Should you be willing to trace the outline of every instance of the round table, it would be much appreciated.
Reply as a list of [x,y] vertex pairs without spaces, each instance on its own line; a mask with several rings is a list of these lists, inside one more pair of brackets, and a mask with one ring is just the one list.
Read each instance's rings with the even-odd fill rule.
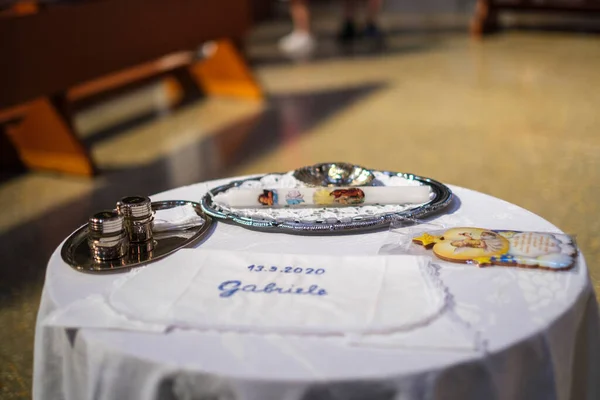
[[[110,287],[121,275],[90,275],[77,272],[62,261],[59,247],[50,258],[36,328],[34,373],[34,399],[206,399],[282,400],[493,399],[600,399],[600,357],[598,312],[584,259],[580,254],[576,268],[563,273],[498,267],[479,269],[475,266],[461,265],[441,269],[440,276],[453,296],[452,310],[476,330],[485,344],[485,351],[447,351],[399,348],[350,347],[337,338],[325,337],[246,334],[175,330],[165,334],[95,329],[67,329],[44,326],[39,322],[52,311]],[[389,231],[337,236],[305,236],[251,231],[238,226],[217,222],[213,233],[198,246],[210,249],[340,255],[375,255],[389,235]],[[478,226],[487,228],[560,232],[557,228],[538,216],[510,203],[460,187],[451,187],[456,196],[455,204],[435,220],[448,226]],[[198,201],[207,190],[227,182],[220,180],[183,187],[152,196],[152,201],[173,199]]]

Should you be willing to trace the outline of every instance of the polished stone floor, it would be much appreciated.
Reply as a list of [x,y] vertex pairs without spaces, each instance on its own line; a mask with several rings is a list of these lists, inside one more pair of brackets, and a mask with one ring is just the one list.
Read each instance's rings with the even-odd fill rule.
[[[255,29],[248,52],[256,75],[268,95],[262,103],[237,99],[200,99],[170,111],[166,107],[134,124],[116,121],[110,104],[81,114],[78,123],[102,171],[94,180],[46,173],[26,173],[0,183],[0,327],[0,399],[30,398],[33,331],[46,262],[56,246],[94,210],[110,207],[118,197],[129,194],[150,194],[200,181],[234,175],[287,170],[315,162],[343,160],[374,168],[410,172],[494,195],[531,210],[576,237],[587,259],[596,289],[600,290],[600,210],[600,90],[600,35],[569,31],[509,30],[480,42],[468,38],[464,17],[412,18],[405,16],[383,18],[389,35],[384,48],[373,49],[364,43],[340,50],[333,41],[335,26],[327,17],[315,23],[321,45],[314,61],[290,64],[277,53],[275,40],[289,29],[287,23],[272,22]],[[135,94],[121,103],[137,104]]]

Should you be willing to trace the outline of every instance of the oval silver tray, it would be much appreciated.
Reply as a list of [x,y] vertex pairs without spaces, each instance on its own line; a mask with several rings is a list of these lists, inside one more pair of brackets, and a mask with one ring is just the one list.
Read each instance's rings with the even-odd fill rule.
[[89,247],[87,242],[88,232],[87,224],[81,227],[72,234],[64,244],[61,250],[61,255],[64,261],[78,271],[90,273],[105,273],[124,272],[130,269],[165,257],[186,246],[191,245],[207,235],[213,222],[212,218],[203,212],[199,203],[188,201],[176,200],[172,201],[161,201],[152,203],[152,209],[155,211],[168,209],[189,204],[193,206],[197,214],[204,219],[204,224],[186,229],[158,232],[154,233],[154,248],[149,252],[139,247],[130,246],[129,253],[120,259],[105,261],[98,261],[91,257]]
[[452,200],[453,194],[447,186],[435,180],[407,173],[374,170],[374,172],[381,173],[391,177],[395,176],[417,182],[422,185],[430,186],[432,194],[429,202],[411,207],[400,212],[392,212],[375,215],[364,214],[354,218],[350,221],[339,221],[319,220],[312,222],[297,220],[276,221],[244,216],[237,213],[233,210],[227,210],[214,203],[212,197],[217,194],[239,186],[248,181],[260,181],[265,175],[231,182],[213,189],[206,193],[201,200],[201,206],[205,213],[218,219],[256,230],[302,234],[334,234],[351,233],[384,228],[388,226],[391,222],[400,218],[421,218],[434,213],[448,206]]

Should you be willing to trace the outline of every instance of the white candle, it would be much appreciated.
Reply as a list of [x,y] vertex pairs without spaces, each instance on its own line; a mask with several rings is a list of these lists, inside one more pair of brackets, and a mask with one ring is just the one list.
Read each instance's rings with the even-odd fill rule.
[[299,207],[306,206],[333,207],[380,204],[421,204],[430,200],[430,186],[370,186],[368,187],[353,187],[337,188],[333,187],[307,188],[285,188],[267,189],[245,188],[235,188],[223,193],[217,194],[214,198],[215,203],[234,208],[279,207]]

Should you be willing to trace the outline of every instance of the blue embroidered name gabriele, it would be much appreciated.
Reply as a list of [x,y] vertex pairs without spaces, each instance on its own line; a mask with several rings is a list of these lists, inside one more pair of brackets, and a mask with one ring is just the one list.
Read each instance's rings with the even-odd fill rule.
[[239,291],[240,292],[275,294],[288,294],[303,295],[324,296],[328,294],[325,289],[319,288],[319,285],[312,285],[307,288],[297,287],[292,286],[286,288],[280,287],[275,283],[268,283],[263,287],[252,284],[244,285],[240,280],[230,280],[221,283],[218,288],[221,292],[219,296],[222,297],[230,297]]

